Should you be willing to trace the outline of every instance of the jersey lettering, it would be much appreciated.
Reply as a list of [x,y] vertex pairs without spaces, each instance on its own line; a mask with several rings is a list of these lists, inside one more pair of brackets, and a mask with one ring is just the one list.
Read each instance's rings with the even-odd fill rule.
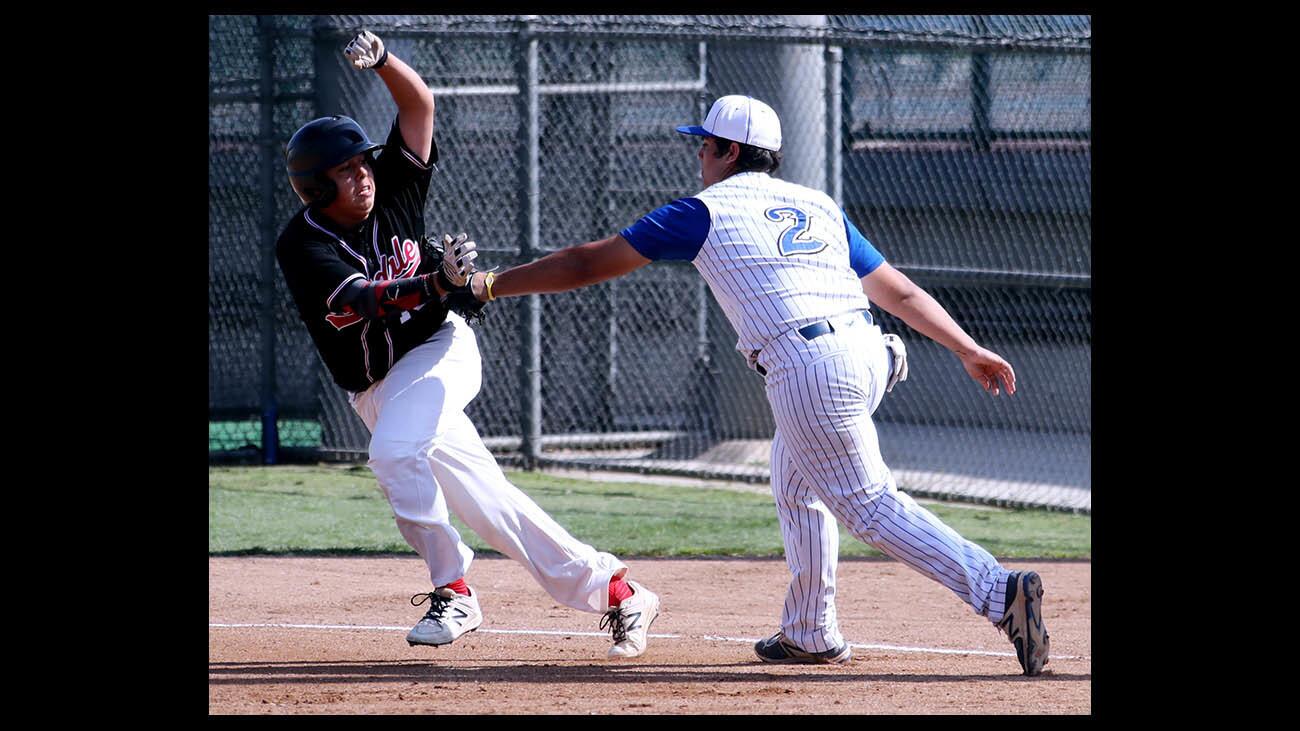
[[399,242],[398,236],[392,236],[391,244],[394,254],[390,256],[379,253],[380,271],[374,278],[375,281],[407,278],[414,275],[420,263],[420,256],[417,244],[409,238]]
[[788,256],[816,253],[824,249],[828,243],[808,237],[809,219],[806,213],[798,208],[786,206],[771,208],[765,211],[766,218],[771,221],[791,220],[793,224],[783,231],[780,237],[778,245],[781,255]]
[[[421,260],[418,245],[411,239],[400,240],[394,235],[391,240],[394,256],[379,254],[379,271],[371,281],[380,281],[402,279],[414,276]],[[363,320],[364,316],[351,312],[346,313],[327,313],[325,319],[337,330],[342,330]],[[389,301],[397,301],[396,292],[389,292]]]

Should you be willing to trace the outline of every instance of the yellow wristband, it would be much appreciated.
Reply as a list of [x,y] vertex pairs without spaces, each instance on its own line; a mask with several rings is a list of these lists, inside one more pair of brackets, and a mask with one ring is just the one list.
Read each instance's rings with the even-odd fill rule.
[[492,289],[495,279],[495,273],[491,272],[487,272],[485,278],[485,284],[487,295],[487,301],[491,301],[495,299]]

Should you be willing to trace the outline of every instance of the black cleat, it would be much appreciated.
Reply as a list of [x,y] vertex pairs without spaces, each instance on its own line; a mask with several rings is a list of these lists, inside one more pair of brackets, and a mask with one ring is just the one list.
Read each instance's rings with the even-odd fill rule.
[[1008,636],[1015,648],[1018,660],[1026,676],[1038,676],[1049,660],[1049,636],[1042,617],[1042,599],[1043,591],[1041,579],[1037,573],[1031,572],[1013,572],[1007,580],[1005,616],[996,626]]
[[821,652],[809,652],[797,647],[780,632],[755,644],[754,649],[759,659],[765,662],[777,664],[835,664],[848,662],[851,657],[851,648],[847,643],[838,648]]

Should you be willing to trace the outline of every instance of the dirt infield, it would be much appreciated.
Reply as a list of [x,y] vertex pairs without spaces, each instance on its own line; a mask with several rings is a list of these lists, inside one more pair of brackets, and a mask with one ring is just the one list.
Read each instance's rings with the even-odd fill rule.
[[481,629],[441,648],[407,646],[403,635],[423,612],[407,603],[411,595],[428,589],[422,562],[412,557],[306,558],[256,557],[209,559],[209,712],[215,714],[612,714],[1003,714],[1007,713],[1082,714],[1091,713],[1091,562],[1006,562],[1008,568],[1032,568],[1043,576],[1045,616],[1052,639],[1050,663],[1040,677],[1024,678],[1005,638],[947,590],[891,560],[841,560],[837,604],[843,634],[855,647],[852,661],[842,666],[773,666],[757,662],[751,642],[776,630],[788,575],[783,560],[628,560],[631,575],[661,594],[664,611],[651,629],[650,649],[640,659],[606,661],[609,635],[598,631],[599,616],[559,606],[512,560],[478,557],[467,579],[479,594],[485,620]]

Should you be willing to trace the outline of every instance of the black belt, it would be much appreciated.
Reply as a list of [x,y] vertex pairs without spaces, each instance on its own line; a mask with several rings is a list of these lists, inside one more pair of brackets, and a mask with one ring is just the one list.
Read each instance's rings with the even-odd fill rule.
[[[829,333],[834,332],[835,328],[829,321],[820,321],[798,329],[797,333],[807,341],[810,341],[816,338]],[[868,310],[863,310],[862,315],[868,324],[874,324],[874,320],[871,314]],[[765,376],[767,373],[765,368],[756,362],[755,369],[760,375]]]

